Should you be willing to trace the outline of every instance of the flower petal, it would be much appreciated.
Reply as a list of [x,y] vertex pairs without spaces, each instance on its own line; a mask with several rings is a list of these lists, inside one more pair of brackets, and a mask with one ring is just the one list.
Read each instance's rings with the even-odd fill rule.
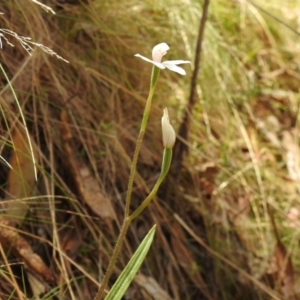
[[134,56],[138,57],[156,66],[161,69],[165,69],[165,66],[161,63],[153,61],[139,54],[135,54]]
[[159,68],[161,69],[165,69],[166,67],[161,63],[157,63],[159,62],[152,61],[152,65],[153,64]]
[[148,62],[153,63],[153,61],[139,54],[135,54],[134,56],[138,57]]
[[160,43],[153,48],[152,53],[152,58],[154,62],[156,62],[161,63],[162,57],[166,54],[169,49],[169,46],[165,43]]
[[184,69],[173,64],[165,64],[165,62],[161,63],[168,69],[177,73],[178,73],[182,75],[186,75],[186,73]]
[[163,64],[171,64],[175,65],[184,64],[191,63],[190,61],[184,60],[171,60],[169,61],[164,61]]

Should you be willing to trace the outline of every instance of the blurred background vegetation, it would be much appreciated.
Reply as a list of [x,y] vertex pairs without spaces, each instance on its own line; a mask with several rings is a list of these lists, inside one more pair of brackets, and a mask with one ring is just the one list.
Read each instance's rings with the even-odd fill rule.
[[[35,2],[11,0],[0,3],[2,48],[0,54],[2,68],[0,98],[1,107],[0,182],[1,209],[0,228],[0,299],[93,299],[106,268],[122,221],[130,164],[149,85],[151,66],[133,56],[138,53],[151,58],[152,47],[161,42],[169,43],[170,49],[165,59],[188,59],[193,63],[186,67],[187,77],[163,70],[157,86],[148,127],[140,156],[132,202],[132,210],[143,200],[155,182],[160,170],[162,151],[160,121],[163,108],[168,106],[173,126],[179,130],[186,113],[189,119],[187,140],[178,135],[178,142],[188,146],[181,163],[172,169],[153,203],[132,225],[112,279],[112,284],[154,222],[158,226],[155,239],[144,265],[123,299],[300,299],[300,243],[300,204],[299,195],[300,169],[299,124],[300,3],[296,0],[284,1],[250,1],[218,0],[210,2],[202,47],[195,106],[188,107],[197,41],[202,13],[203,1],[191,0],[135,1],[67,0],[43,1],[56,12],[47,11]],[[26,120],[37,162],[38,178],[35,182],[29,146],[13,91],[17,97]],[[25,36],[31,38],[33,50],[27,49]],[[5,76],[11,81],[13,92]]]

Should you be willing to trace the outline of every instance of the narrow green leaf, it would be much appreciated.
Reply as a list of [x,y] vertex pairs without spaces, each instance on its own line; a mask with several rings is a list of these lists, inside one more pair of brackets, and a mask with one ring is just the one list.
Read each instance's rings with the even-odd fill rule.
[[112,287],[110,291],[105,298],[105,300],[120,300],[126,291],[140,267],[145,258],[152,243],[156,229],[156,225],[154,225],[145,237],[132,257],[125,268],[120,275],[115,283]]

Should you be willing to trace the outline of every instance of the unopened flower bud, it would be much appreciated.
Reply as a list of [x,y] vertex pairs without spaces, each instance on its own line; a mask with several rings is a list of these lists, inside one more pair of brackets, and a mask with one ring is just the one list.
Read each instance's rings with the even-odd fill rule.
[[167,108],[164,108],[162,120],[162,136],[163,144],[164,148],[171,148],[174,146],[176,138],[176,135],[174,130],[171,124],[170,124],[168,112]]

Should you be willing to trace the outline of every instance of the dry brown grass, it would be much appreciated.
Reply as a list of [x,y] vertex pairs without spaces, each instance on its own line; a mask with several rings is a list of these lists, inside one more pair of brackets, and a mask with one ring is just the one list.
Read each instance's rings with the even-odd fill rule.
[[[36,148],[39,174],[33,197],[25,197],[29,208],[28,216],[15,228],[4,218],[0,225],[7,239],[0,249],[0,299],[24,299],[32,297],[31,283],[35,278],[43,289],[41,299],[92,299],[107,265],[122,218],[131,158],[148,89],[151,66],[133,57],[136,52],[149,56],[153,45],[163,41],[170,45],[169,59],[192,59],[201,10],[200,3],[167,0],[163,3],[148,1],[90,1],[72,4],[48,1],[57,14],[52,15],[33,3],[14,0],[0,5],[1,28],[6,28],[52,49],[70,64],[49,55],[36,46],[31,57],[15,38],[6,36],[15,47],[10,46],[2,39],[1,61],[17,94]],[[179,179],[175,171],[170,174],[155,200],[131,227],[112,280],[115,279],[153,223],[158,224],[155,241],[140,274],[127,293],[128,299],[158,299],[146,289],[145,282],[175,299],[282,299],[294,289],[299,294],[299,217],[292,221],[290,211],[300,211],[298,189],[299,127],[298,123],[299,87],[298,63],[300,56],[296,34],[247,2],[220,1],[211,3],[204,41],[198,90],[199,100],[191,115],[191,125],[188,142],[189,154],[184,157],[183,168]],[[159,172],[162,151],[160,127],[162,108],[168,105],[173,120],[179,126],[189,92],[189,76],[181,77],[162,71],[139,161],[132,202],[133,209],[147,194]],[[3,75],[0,96],[3,115],[1,125],[1,155],[9,161],[13,154],[12,147],[13,132],[21,118]],[[299,11],[292,6],[280,7],[275,0],[266,8],[296,28]],[[54,277],[48,279],[27,263],[37,254]],[[4,163],[0,166],[1,198],[8,200],[7,190],[9,169]],[[266,204],[271,205],[280,240],[275,238]],[[112,205],[113,213],[96,209],[98,200]],[[284,249],[292,260],[293,270],[285,268]],[[13,240],[24,243],[17,250]],[[278,268],[286,271],[279,275]],[[292,276],[295,283],[289,285]]]

